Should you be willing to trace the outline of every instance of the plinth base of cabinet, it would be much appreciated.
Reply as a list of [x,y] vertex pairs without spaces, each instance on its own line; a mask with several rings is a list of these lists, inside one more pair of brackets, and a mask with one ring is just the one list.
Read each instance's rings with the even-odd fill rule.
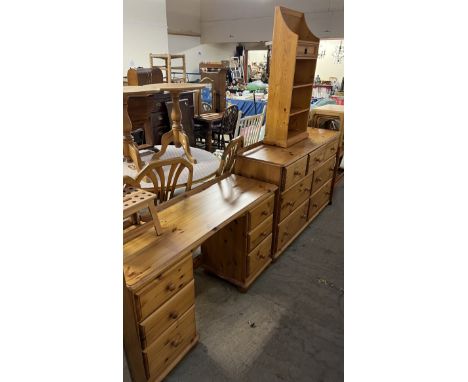
[[243,293],[247,292],[247,291],[252,284],[260,275],[270,264],[272,260],[268,259],[262,267],[253,275],[246,279],[245,283],[230,277],[220,274],[213,269],[212,270],[209,266],[201,265],[207,274],[211,274],[227,281],[237,286],[239,291]]
[[174,360],[161,374],[155,377],[148,380],[148,382],[161,382],[176,366],[185,356],[189,351],[193,349],[198,342],[199,338],[198,332],[196,336],[190,345],[181,353]]

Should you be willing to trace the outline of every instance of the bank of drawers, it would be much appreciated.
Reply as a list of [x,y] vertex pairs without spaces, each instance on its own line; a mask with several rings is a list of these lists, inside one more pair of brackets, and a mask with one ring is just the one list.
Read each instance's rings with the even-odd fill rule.
[[194,310],[194,304],[195,294],[193,276],[193,260],[189,253],[183,260],[159,274],[145,286],[135,293],[135,312],[138,319],[139,332],[145,367],[146,375],[149,380],[153,380],[166,373],[169,366],[196,341],[196,330]]
[[280,197],[279,199],[277,237],[276,252],[282,251],[291,241],[298,231],[300,231],[321,208],[329,202],[336,157],[336,152],[338,144],[338,139],[299,159],[284,169],[284,173]]
[[[247,289],[271,261],[273,217],[275,199],[273,194],[252,208],[243,216],[233,221],[202,244],[202,266],[207,270],[235,284],[243,290]],[[220,252],[224,256],[219,256]]]

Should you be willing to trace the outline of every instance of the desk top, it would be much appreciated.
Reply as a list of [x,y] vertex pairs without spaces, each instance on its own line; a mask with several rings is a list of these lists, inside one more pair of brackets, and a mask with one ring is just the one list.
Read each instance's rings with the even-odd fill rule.
[[344,105],[330,104],[326,105],[325,105],[317,107],[312,110],[314,112],[329,112],[335,114],[343,114],[344,112]]
[[243,157],[273,164],[279,166],[287,166],[306,154],[311,152],[331,141],[339,137],[339,132],[329,130],[312,128],[308,128],[309,139],[305,139],[287,148],[283,148],[265,144],[255,147],[240,154]]
[[137,290],[153,277],[180,260],[213,234],[226,225],[246,212],[255,202],[259,202],[271,195],[278,188],[274,185],[236,175],[231,175],[214,183],[206,188],[200,187],[201,191],[181,198],[181,200],[164,209],[158,213],[163,232],[162,236],[156,236],[154,230],[148,230],[138,237],[124,244],[123,257],[125,282],[130,290]]
[[159,83],[155,84],[151,84],[138,86],[123,86],[123,95],[144,95],[164,91],[178,90],[181,91],[195,90],[204,88],[206,85],[202,84],[192,83]]

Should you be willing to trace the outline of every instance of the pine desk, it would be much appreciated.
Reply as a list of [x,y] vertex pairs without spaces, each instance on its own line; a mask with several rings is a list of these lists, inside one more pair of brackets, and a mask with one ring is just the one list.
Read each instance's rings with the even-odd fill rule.
[[[198,338],[195,321],[194,304],[195,300],[192,252],[203,243],[205,247],[202,256],[211,271],[241,287],[248,287],[271,262],[273,207],[274,196],[277,189],[275,185],[235,175],[231,175],[207,183],[167,202],[158,214],[163,232],[161,236],[156,236],[154,230],[145,231],[142,235],[124,244],[123,252],[124,330],[124,345],[133,382],[161,381],[196,343]],[[234,243],[235,251],[231,253],[223,252],[225,244]]]

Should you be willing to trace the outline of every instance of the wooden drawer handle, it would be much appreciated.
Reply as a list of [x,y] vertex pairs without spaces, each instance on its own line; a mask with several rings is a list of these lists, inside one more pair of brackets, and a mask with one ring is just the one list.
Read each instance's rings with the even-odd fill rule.
[[261,254],[259,250],[256,255],[258,258],[263,259],[265,258],[265,255]]
[[173,340],[172,339],[171,343],[170,343],[172,347],[177,347],[183,342],[182,338],[177,339]]
[[178,318],[178,313],[176,312],[171,312],[169,315],[170,318],[175,320],[176,319]]
[[325,195],[331,195],[331,192],[325,192]]
[[259,236],[262,237],[264,237],[268,235],[268,232],[261,232]]
[[261,214],[262,216],[266,216],[270,213],[267,211],[262,211]]
[[334,147],[333,147],[329,150],[334,151],[337,149]]
[[304,191],[309,192],[311,191],[311,188],[305,188]]
[[302,220],[303,219],[306,219],[307,218],[307,214],[305,214],[301,215]]
[[315,203],[311,206],[314,208],[318,207],[319,206]]
[[298,170],[295,170],[293,174],[293,175],[297,176],[302,175],[302,172]]
[[171,282],[167,285],[166,290],[167,290],[171,292],[175,290],[176,288],[175,284]]
[[289,202],[285,205],[288,206],[294,206],[295,202]]
[[322,178],[318,177],[319,178],[316,178],[315,182],[319,182],[322,181]]
[[330,168],[329,169],[330,172],[334,171],[334,167],[332,167]]
[[321,161],[321,159],[319,158],[315,158],[315,161],[320,163]]

